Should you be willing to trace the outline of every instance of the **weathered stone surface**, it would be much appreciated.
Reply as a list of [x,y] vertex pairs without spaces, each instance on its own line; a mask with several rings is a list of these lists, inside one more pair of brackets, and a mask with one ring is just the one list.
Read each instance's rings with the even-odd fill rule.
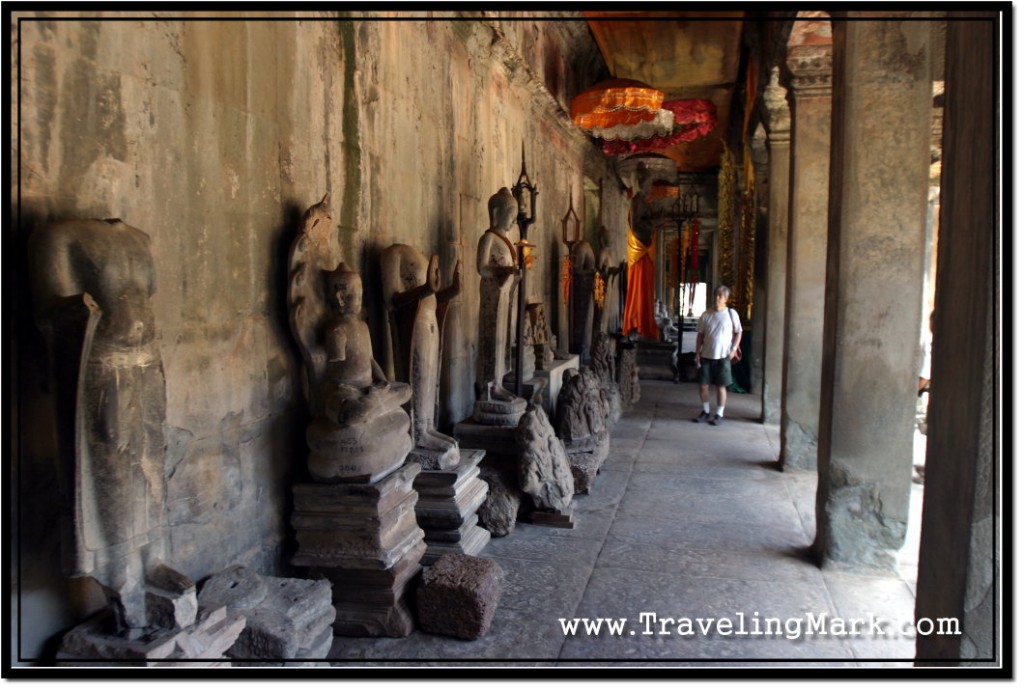
[[567,442],[565,445],[568,461],[572,472],[576,494],[588,494],[604,462],[608,456],[610,448],[610,433],[606,430],[602,430],[597,434],[581,440]]
[[568,509],[572,499],[574,485],[564,447],[556,435],[544,411],[536,406],[531,406],[523,417],[517,429],[516,437],[519,450],[519,488],[531,497],[536,508],[543,510],[562,511]]
[[565,372],[556,410],[555,425],[559,438],[565,441],[582,440],[597,434],[606,428],[607,410],[600,394],[600,383],[595,373],[585,366],[580,370],[569,370]]
[[501,596],[503,573],[497,563],[489,559],[465,555],[445,554],[432,566],[424,571],[423,581],[417,590],[416,604],[420,627],[427,632],[470,640],[478,639],[487,633]]
[[204,584],[199,597],[203,607],[225,606],[230,614],[239,614],[245,617],[246,626],[227,653],[229,657],[243,659],[269,659],[278,660],[303,658],[323,647],[323,638],[331,632],[336,613],[331,603],[331,584],[325,580],[316,580],[263,577],[242,566],[235,566],[211,577]]
[[637,362],[637,352],[635,347],[626,346],[619,349],[618,379],[622,408],[628,411],[640,398],[639,368]]
[[187,577],[160,563],[147,577],[146,594],[147,620],[150,625],[169,630],[174,630],[186,627],[195,622],[199,607],[197,599],[195,583]]
[[513,473],[490,466],[482,466],[480,472],[480,478],[488,484],[489,489],[486,497],[477,512],[479,524],[495,537],[507,535],[514,531],[521,502],[520,495]]

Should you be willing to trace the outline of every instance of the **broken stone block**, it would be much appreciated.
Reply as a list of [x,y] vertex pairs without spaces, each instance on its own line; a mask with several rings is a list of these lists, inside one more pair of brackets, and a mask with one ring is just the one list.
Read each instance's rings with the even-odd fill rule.
[[486,529],[493,537],[506,536],[514,531],[521,502],[520,493],[516,487],[511,474],[491,466],[481,466],[480,473],[480,479],[489,485],[487,496],[477,512],[479,525]]
[[459,554],[446,554],[424,571],[423,580],[417,591],[417,606],[420,628],[427,632],[469,640],[478,639],[488,632],[501,595],[503,573],[500,567],[491,559]]
[[175,630],[187,627],[195,622],[198,611],[198,607],[195,583],[186,576],[163,564],[159,564],[147,575],[145,589],[147,622],[152,626],[168,630]]
[[324,640],[329,641],[336,613],[332,603],[331,585],[328,581],[290,578],[263,577],[243,566],[234,566],[213,576],[204,583],[199,599],[202,607],[225,606],[231,614],[245,615],[246,626],[228,652],[229,657],[241,660],[286,660],[322,658],[326,654]]
[[245,626],[245,616],[228,613],[226,608],[201,609],[194,622],[185,628],[173,631],[162,630],[134,639],[128,639],[114,634],[113,610],[108,607],[65,635],[57,655],[58,664],[81,666],[179,666],[190,660],[202,660],[191,664],[195,666],[223,666],[222,660],[230,664],[225,655],[237,639]]

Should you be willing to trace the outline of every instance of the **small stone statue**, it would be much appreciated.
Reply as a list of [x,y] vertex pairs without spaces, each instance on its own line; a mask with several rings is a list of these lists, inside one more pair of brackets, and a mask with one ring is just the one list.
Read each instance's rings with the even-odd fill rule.
[[293,245],[290,261],[289,307],[293,332],[303,352],[307,380],[307,395],[313,418],[307,430],[307,439],[310,449],[308,466],[313,479],[320,482],[375,482],[401,466],[412,445],[409,415],[400,407],[411,398],[412,389],[408,384],[389,382],[373,356],[368,326],[361,318],[362,300],[362,280],[341,261],[330,272],[321,268],[330,258],[326,251],[329,218],[326,198],[306,212],[301,230]]
[[532,339],[525,341],[534,346],[535,362],[540,363],[541,369],[549,369],[554,359],[554,352],[552,346],[552,335],[547,323],[544,303],[539,302],[528,304],[526,313],[527,320],[530,325],[530,332]]
[[439,260],[436,254],[429,259],[410,245],[394,244],[385,249],[381,254],[382,279],[385,299],[390,315],[392,351],[395,359],[395,375],[398,380],[410,383],[413,390],[411,406],[413,449],[407,460],[421,463],[425,470],[448,469],[458,464],[460,457],[457,440],[436,430],[435,410],[437,402],[441,344],[443,336],[437,314],[438,308],[456,297],[461,290],[460,264],[456,265],[451,285],[441,290]]
[[67,526],[64,537],[65,569],[73,576],[91,576],[102,586],[110,601],[118,634],[135,639],[154,624],[147,619],[146,584],[170,571],[162,566],[166,542],[165,440],[163,430],[166,409],[165,378],[156,336],[156,322],[150,299],[156,287],[149,235],[116,219],[63,221],[38,228],[29,239],[29,267],[38,322],[51,344],[56,385],[60,478]]
[[573,316],[572,322],[573,328],[570,337],[570,352],[579,354],[581,364],[590,364],[590,349],[594,318],[594,297],[593,292],[595,268],[595,256],[590,243],[581,239],[572,245],[572,276],[573,286],[571,307]]
[[618,331],[621,323],[620,308],[620,281],[621,266],[613,261],[611,251],[611,231],[606,227],[602,226],[599,233],[599,242],[600,246],[596,259],[596,267],[605,283],[605,298],[603,306],[598,306],[595,317],[595,334],[606,334]]
[[490,226],[483,234],[478,242],[477,267],[480,278],[479,345],[477,365],[477,404],[474,411],[474,419],[483,424],[515,425],[526,408],[526,402],[501,386],[504,375],[509,371],[508,358],[510,326],[512,314],[511,295],[519,272],[517,251],[508,235],[518,211],[518,204],[507,186],[491,197],[488,204]]

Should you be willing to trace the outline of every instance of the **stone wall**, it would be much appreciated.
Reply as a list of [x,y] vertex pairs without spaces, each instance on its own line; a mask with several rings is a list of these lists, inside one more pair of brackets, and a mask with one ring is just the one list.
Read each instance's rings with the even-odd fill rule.
[[[600,58],[582,23],[476,19],[388,21],[304,11],[301,19],[280,12],[261,20],[225,21],[166,13],[144,21],[110,12],[79,19],[68,13],[16,15],[12,28],[13,61],[20,66],[20,99],[12,99],[14,162],[20,173],[10,192],[19,211],[15,249],[22,253],[32,229],[54,219],[118,217],[151,235],[157,278],[154,304],[167,383],[166,468],[173,565],[196,580],[238,562],[264,574],[283,575],[293,542],[288,524],[290,484],[305,471],[305,420],[284,301],[286,254],[302,211],[329,191],[334,222],[348,262],[362,271],[366,284],[366,315],[376,336],[383,331],[377,252],[396,241],[439,255],[445,281],[461,258],[465,290],[451,316],[442,375],[442,429],[471,411],[477,310],[476,242],[488,223],[486,199],[518,178],[524,146],[530,177],[539,188],[537,223],[529,229],[538,257],[530,278],[529,298],[543,299],[556,314],[560,231],[571,187],[582,210],[582,176],[602,182],[601,222],[614,230],[615,256],[624,257],[626,204],[621,186],[585,137],[568,123],[568,102],[579,89],[599,80]],[[56,635],[103,604],[96,587],[61,576],[50,388],[23,276],[15,280],[18,460],[11,470],[21,498],[19,519],[20,657],[29,660],[51,651]],[[589,45],[587,59],[573,64],[559,52]]]

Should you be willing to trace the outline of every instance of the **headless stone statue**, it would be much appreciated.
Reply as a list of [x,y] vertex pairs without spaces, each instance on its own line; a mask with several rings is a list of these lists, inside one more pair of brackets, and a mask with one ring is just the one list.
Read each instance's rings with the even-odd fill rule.
[[477,401],[474,411],[474,419],[480,423],[507,426],[515,425],[526,408],[526,402],[501,386],[504,376],[509,370],[508,359],[512,290],[516,282],[519,269],[515,247],[508,235],[518,211],[516,200],[508,188],[503,188],[489,199],[490,226],[483,234],[478,242],[477,267],[480,279],[479,346],[477,365]]
[[116,219],[59,222],[37,229],[29,239],[29,263],[38,323],[51,340],[58,410],[59,469],[66,522],[64,545],[66,571],[73,576],[91,576],[102,586],[110,601],[118,633],[134,639],[151,625],[146,616],[146,579],[162,577],[166,535],[165,443],[163,429],[166,408],[165,381],[150,298],[156,287],[149,235]]
[[362,305],[362,280],[341,261],[334,270],[325,272],[321,267],[331,259],[326,195],[322,202],[306,212],[300,232],[292,246],[288,295],[292,330],[303,354],[307,398],[313,418],[307,430],[307,439],[310,449],[308,466],[313,479],[320,482],[375,482],[401,466],[412,445],[409,415],[400,407],[411,398],[412,389],[407,383],[390,383],[373,357],[369,329],[360,316]]
[[457,440],[436,430],[435,416],[442,335],[437,314],[439,303],[443,305],[458,295],[461,289],[460,265],[456,266],[452,284],[444,289],[440,288],[439,258],[435,254],[429,260],[415,248],[402,244],[394,244],[385,249],[381,256],[383,291],[390,314],[391,342],[395,360],[395,375],[398,380],[410,383],[412,387],[411,407],[413,448],[407,460],[420,463],[425,470],[448,469],[458,464],[460,458]]
[[573,331],[571,335],[570,352],[579,354],[581,363],[590,364],[590,349],[594,317],[594,298],[593,294],[595,267],[595,257],[590,243],[584,240],[580,240],[572,245],[572,273],[573,289],[572,293]]
[[604,304],[596,307],[595,322],[595,334],[606,334],[619,331],[621,320],[619,313],[620,291],[620,266],[612,260],[611,248],[611,231],[606,227],[602,227],[599,233],[599,241],[600,247],[595,260],[597,270],[601,275],[605,285],[605,295]]

